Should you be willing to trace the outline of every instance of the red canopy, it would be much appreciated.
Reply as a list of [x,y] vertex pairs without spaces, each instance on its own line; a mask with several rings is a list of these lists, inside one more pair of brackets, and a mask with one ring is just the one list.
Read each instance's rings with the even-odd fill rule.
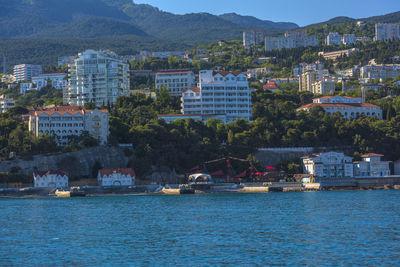
[[224,172],[222,170],[218,170],[218,171],[211,173],[211,176],[225,176]]
[[199,165],[196,166],[190,169],[190,171],[198,170],[200,167]]
[[247,172],[246,170],[241,173],[233,177],[234,178],[242,178],[246,176]]

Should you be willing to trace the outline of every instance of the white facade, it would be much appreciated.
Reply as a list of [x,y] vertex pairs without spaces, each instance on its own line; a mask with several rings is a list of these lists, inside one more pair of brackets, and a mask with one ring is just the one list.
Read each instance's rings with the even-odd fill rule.
[[303,30],[296,30],[294,31],[289,31],[285,33],[285,37],[268,37],[270,36],[265,37],[265,50],[267,51],[271,51],[276,49],[278,50],[284,48],[292,48],[312,46],[317,46],[319,45],[318,41],[318,37],[314,35],[308,36],[306,32]]
[[356,118],[361,115],[375,117],[382,120],[382,109],[378,106],[372,104],[366,103],[362,103],[362,98],[356,98],[337,96],[332,97],[323,97],[314,99],[312,104],[305,105],[297,109],[297,111],[309,111],[313,108],[318,106],[324,109],[326,113],[332,114],[336,112],[340,112],[344,118],[348,119],[352,119]]
[[119,96],[128,96],[130,88],[129,71],[129,65],[118,58],[116,54],[110,51],[101,51],[88,50],[79,54],[72,64],[69,64],[69,79],[68,86],[64,91],[64,104],[82,106],[88,103],[93,103],[97,106],[102,106],[115,103]]
[[326,43],[328,46],[335,45],[340,45],[342,41],[342,39],[340,35],[336,32],[331,33],[330,32],[326,38]]
[[47,188],[51,187],[58,188],[63,188],[68,187],[68,173],[64,171],[51,171],[43,172],[37,171],[33,173],[34,185],[35,188]]
[[230,122],[239,119],[245,119],[250,120],[252,111],[251,94],[252,89],[248,85],[247,77],[244,73],[206,70],[201,70],[199,77],[199,88],[194,88],[190,90],[183,92],[182,97],[182,114],[221,115],[226,115],[227,121]]
[[335,82],[333,79],[326,77],[325,76],[322,80],[312,83],[311,90],[312,93],[315,94],[333,94],[335,91]]
[[193,72],[189,70],[167,70],[161,71],[156,73],[155,81],[157,90],[164,86],[168,88],[171,96],[179,97],[182,95],[182,91],[191,88],[195,85],[195,76]]
[[352,157],[345,156],[343,153],[331,152],[321,153],[317,155],[307,156],[309,157],[303,157],[303,169],[305,174],[309,174],[315,177],[324,178],[334,178],[353,177],[353,170]]
[[247,72],[247,76],[250,80],[251,78],[255,79],[259,76],[257,75],[265,75],[271,72],[271,68],[267,67],[262,67],[264,68],[260,68],[248,69]]
[[11,108],[15,106],[15,103],[13,99],[8,97],[4,95],[1,95],[0,98],[0,111],[1,113],[5,113]]
[[390,168],[389,166],[390,162],[388,161],[381,161],[381,157],[385,156],[383,155],[371,153],[369,154],[362,155],[362,161],[354,163],[354,176],[357,177],[379,177],[390,176]]
[[371,64],[361,67],[360,72],[360,78],[377,79],[392,78],[398,76],[400,76],[400,64]]
[[31,81],[32,77],[35,76],[36,76],[42,73],[42,66],[40,65],[25,64],[21,64],[19,65],[15,65],[13,69],[13,74],[16,82],[23,81]]
[[57,107],[49,109],[38,109],[29,115],[29,130],[36,136],[47,134],[48,135],[56,137],[57,144],[62,146],[67,145],[69,141],[69,137],[74,135],[77,136],[81,135],[83,131],[87,131],[92,136],[102,145],[106,144],[109,133],[109,127],[108,110],[86,110],[82,108],[74,106],[66,106],[64,107]]
[[319,61],[317,61],[315,62],[310,64],[304,63],[300,63],[299,65],[295,66],[293,72],[293,76],[298,76],[309,71],[315,71],[324,69],[324,64]]
[[323,80],[328,74],[329,76],[329,71],[325,69],[321,69],[323,70],[309,71],[300,75],[299,80],[299,91],[306,91],[313,92],[313,84]]
[[344,34],[342,38],[342,43],[346,45],[348,45],[352,44],[356,42],[356,36],[353,34]]
[[58,90],[62,90],[68,86],[68,81],[64,79],[67,75],[68,74],[62,73],[51,73],[47,74],[41,74],[37,76],[32,77],[32,83],[36,84],[36,86],[37,90],[41,90],[43,87],[47,86],[47,82],[50,81],[53,87]]
[[1,81],[2,83],[11,84],[15,82],[15,78],[14,75],[10,74],[3,74],[1,77]]
[[20,91],[21,95],[23,95],[27,93],[25,92],[32,90],[36,90],[36,88],[32,86],[34,85],[31,83],[20,83]]
[[103,169],[99,170],[97,180],[98,178],[98,185],[101,186],[131,186],[135,185],[135,173],[133,169],[127,168],[117,168],[113,169]]
[[347,57],[354,53],[358,52],[360,50],[357,48],[354,48],[350,49],[342,50],[330,52],[319,52],[318,55],[324,57],[324,59],[329,60],[334,60],[334,62],[337,58],[346,56]]
[[395,40],[400,39],[399,27],[400,25],[396,24],[375,24],[375,41],[382,41]]
[[252,31],[247,31],[243,32],[243,45],[245,48],[249,48],[251,46],[255,45],[262,44],[264,40],[264,35],[262,32],[254,30],[250,30]]

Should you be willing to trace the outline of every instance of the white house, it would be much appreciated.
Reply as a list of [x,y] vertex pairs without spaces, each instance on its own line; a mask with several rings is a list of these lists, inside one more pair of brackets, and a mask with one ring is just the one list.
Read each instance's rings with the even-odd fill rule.
[[36,84],[37,91],[46,86],[47,86],[47,82],[50,81],[53,87],[58,90],[62,90],[68,86],[68,81],[64,79],[67,75],[68,74],[62,73],[51,73],[47,74],[41,74],[32,77],[32,83]]
[[320,154],[303,157],[303,168],[305,174],[309,174],[315,177],[328,178],[353,177],[353,168],[352,157],[346,156],[342,153],[332,152],[327,152],[325,153],[320,153]]
[[156,73],[155,81],[157,90],[164,86],[169,89],[171,96],[179,97],[182,95],[182,91],[190,88],[194,86],[195,82],[195,76],[193,72],[189,70],[164,70]]
[[99,170],[98,175],[98,184],[101,186],[131,186],[135,184],[135,175],[136,177],[134,170],[130,168],[110,168],[106,169],[103,169]]
[[390,168],[389,166],[390,162],[388,161],[381,161],[381,159],[384,155],[372,153],[368,153],[370,154],[366,154],[362,155],[362,161],[354,163],[354,176],[357,177],[380,177],[389,176],[390,174]]
[[47,171],[36,171],[33,173],[34,185],[35,188],[45,188],[50,187],[59,188],[68,187],[68,173],[64,171],[59,170],[55,171],[54,170],[51,170]]
[[0,98],[0,111],[1,113],[5,113],[11,108],[15,106],[15,103],[13,99],[12,98],[8,98],[6,95],[1,95]]

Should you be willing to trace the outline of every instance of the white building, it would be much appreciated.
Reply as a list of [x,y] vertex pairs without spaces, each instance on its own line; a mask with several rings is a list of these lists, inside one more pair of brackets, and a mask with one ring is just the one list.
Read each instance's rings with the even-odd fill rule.
[[97,180],[98,178],[98,185],[101,186],[130,186],[135,185],[135,173],[133,169],[129,168],[110,168],[106,169],[103,169],[99,170]]
[[336,32],[332,32],[328,34],[325,41],[327,46],[336,45],[340,45],[342,43],[342,39],[340,35]]
[[356,118],[361,115],[375,117],[382,120],[382,109],[378,106],[372,104],[366,103],[362,103],[362,98],[355,98],[339,96],[326,96],[322,97],[313,99],[313,103],[305,105],[297,109],[297,111],[309,111],[313,108],[318,106],[324,109],[326,113],[332,114],[336,112],[340,112],[344,118],[349,119]]
[[332,152],[326,152],[315,155],[303,157],[303,166],[304,174],[309,174],[314,177],[323,178],[336,178],[353,177],[353,170],[352,157],[346,156],[342,153]]
[[108,110],[89,110],[76,106],[65,106],[63,107],[57,107],[46,109],[37,108],[29,114],[29,130],[36,136],[47,134],[51,136],[55,136],[58,144],[62,146],[68,144],[70,136],[79,136],[85,131],[98,140],[99,144],[103,145],[107,143],[107,139],[109,134],[109,125]]
[[335,80],[334,80],[329,77],[323,77],[322,80],[312,83],[311,88],[311,92],[314,94],[323,94],[321,95],[328,94],[333,94],[335,91]]
[[14,75],[10,74],[3,74],[1,77],[1,82],[4,83],[8,84],[12,84],[15,82],[15,78]]
[[357,177],[379,177],[390,176],[390,166],[389,168],[390,162],[388,161],[381,161],[381,159],[384,155],[372,153],[362,155],[362,161],[354,163],[354,176]]
[[346,45],[354,44],[356,41],[356,36],[353,34],[344,34],[342,38],[342,43]]
[[370,37],[362,36],[360,37],[356,37],[356,42],[370,42],[371,40],[371,38]]
[[37,90],[41,90],[43,87],[47,86],[48,81],[50,81],[52,86],[56,89],[58,90],[62,90],[68,86],[68,81],[64,78],[68,75],[64,73],[50,73],[48,74],[42,74],[35,76],[32,77],[32,81],[36,86]]
[[20,91],[21,95],[23,95],[27,93],[25,92],[32,90],[37,90],[35,89],[37,88],[33,87],[33,83],[20,83]]
[[360,72],[360,78],[377,79],[391,78],[395,77],[400,76],[400,64],[371,64],[361,67]]
[[168,88],[171,96],[181,97],[182,91],[186,90],[195,86],[195,76],[193,72],[189,70],[163,70],[165,71],[160,71],[156,73],[155,84],[156,82],[156,89],[158,90],[162,87]]
[[12,98],[8,98],[6,95],[1,95],[0,98],[0,111],[1,113],[5,113],[11,108],[15,106],[15,103],[13,99]]
[[16,82],[25,81],[31,81],[32,77],[35,76],[36,76],[42,73],[42,66],[40,65],[25,64],[21,64],[19,65],[15,65],[13,69],[13,74]]
[[382,41],[395,40],[400,39],[399,28],[399,24],[375,24],[375,36],[374,40],[377,41]]
[[299,91],[306,91],[313,92],[313,84],[323,80],[329,75],[329,71],[326,69],[322,69],[320,70],[312,71],[308,71],[299,76]]
[[335,61],[337,58],[342,57],[348,57],[352,54],[357,52],[360,50],[357,48],[353,48],[349,49],[330,52],[319,52],[318,55],[324,57],[325,60],[331,60]]
[[115,103],[118,97],[123,96],[128,96],[130,88],[129,71],[129,65],[118,58],[116,54],[110,51],[101,51],[88,50],[79,54],[72,64],[69,64],[69,79],[68,86],[64,91],[64,104],[82,106],[88,103],[93,103],[97,106],[102,106]]
[[243,46],[246,48],[248,48],[254,45],[262,44],[264,40],[264,34],[260,31],[252,30],[247,31],[243,32]]
[[310,64],[304,63],[300,63],[299,65],[295,66],[293,72],[293,76],[298,76],[309,71],[315,71],[324,69],[324,65],[322,62],[318,61],[315,62]]
[[265,51],[271,51],[276,49],[278,50],[284,48],[294,48],[312,46],[317,46],[319,45],[318,41],[318,37],[314,35],[308,36],[306,30],[302,29],[287,31],[284,37],[271,37],[267,36],[265,39]]
[[258,68],[248,69],[247,72],[247,76],[250,80],[251,78],[255,79],[260,75],[265,75],[269,73],[271,73],[271,68],[267,67],[261,67],[263,68]]
[[68,187],[68,173],[64,171],[56,171],[50,170],[48,171],[36,171],[33,173],[34,185],[35,188],[47,188],[51,187],[58,188],[63,188]]

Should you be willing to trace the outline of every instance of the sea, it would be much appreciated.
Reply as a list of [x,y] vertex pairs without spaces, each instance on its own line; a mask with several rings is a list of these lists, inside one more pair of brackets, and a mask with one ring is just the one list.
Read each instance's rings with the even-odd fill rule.
[[25,199],[0,199],[0,266],[271,266],[383,266],[400,266],[400,190],[377,191],[330,191],[293,193],[170,195],[93,197],[61,199],[53,198]]

